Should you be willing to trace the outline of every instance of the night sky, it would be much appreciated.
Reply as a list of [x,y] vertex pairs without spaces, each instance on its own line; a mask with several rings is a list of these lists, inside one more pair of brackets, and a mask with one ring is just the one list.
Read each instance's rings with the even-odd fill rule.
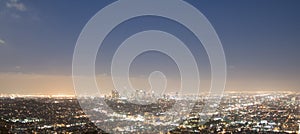
[[[0,0],[0,94],[74,94],[72,82],[72,56],[77,39],[82,29],[92,16],[105,6],[113,2],[112,0],[94,0],[90,1],[54,0],[35,1],[23,0]],[[226,90],[253,91],[271,90],[276,91],[300,91],[300,22],[300,0],[253,0],[249,1],[233,0],[222,1],[212,0],[186,0],[205,15],[215,29],[223,45],[226,57],[228,70]],[[210,77],[209,62],[205,51],[189,31],[180,25],[170,20],[158,17],[146,16],[128,20],[115,28],[107,38],[97,57],[96,66],[97,78],[103,89],[111,89],[109,82],[109,66],[110,56],[118,46],[121,39],[144,28],[157,29],[163,29],[188,40],[187,46],[197,58],[202,82],[204,90],[208,88]],[[167,56],[156,52],[148,52],[136,58],[130,69],[133,82],[138,88],[145,88],[149,86],[145,80],[152,71],[161,70],[170,80],[170,88],[177,88],[179,81],[178,70],[175,63]]]

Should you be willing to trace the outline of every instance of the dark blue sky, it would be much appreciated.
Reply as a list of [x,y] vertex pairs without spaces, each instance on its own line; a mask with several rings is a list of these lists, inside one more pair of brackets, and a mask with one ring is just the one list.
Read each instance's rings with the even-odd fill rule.
[[[233,0],[222,1],[212,0],[186,0],[191,4],[199,9],[208,19],[214,27],[219,36],[224,48],[228,66],[228,82],[227,89],[234,89],[240,88],[251,89],[283,89],[300,90],[300,70],[299,72],[300,64],[300,1],[296,0],[284,1],[286,0],[253,0],[249,1]],[[72,59],[73,52],[76,41],[82,29],[91,17],[101,9],[112,2],[111,0],[98,0],[84,1],[60,0],[34,1],[24,0],[14,1],[8,0],[6,1],[0,1],[0,60],[1,64],[0,69],[0,74],[15,74],[60,75],[71,76]],[[170,60],[166,57],[160,54],[161,59],[157,61],[150,60],[155,58],[155,53],[142,55],[133,66],[143,65],[151,68],[160,63],[165,63],[164,67],[169,67],[174,68],[172,62],[164,62]],[[112,50],[114,45],[114,40],[126,35],[126,33],[117,32],[107,44],[106,51]],[[144,27],[136,25],[141,24],[142,20],[131,20],[126,27],[133,31]],[[171,31],[174,27],[178,28],[177,24],[165,21],[165,25],[161,23],[158,27]],[[209,68],[206,60],[204,51],[200,47],[198,52],[195,52],[198,57],[203,57],[204,62],[200,66],[204,68]],[[192,38],[191,34],[184,34],[183,37],[190,41],[189,48],[194,49],[199,47]],[[155,28],[154,22],[160,18],[148,18],[150,21],[142,23],[146,27]],[[137,67],[135,72],[137,75],[148,71]],[[102,66],[100,57],[98,67]],[[104,70],[96,70],[101,74]],[[10,86],[7,85],[1,88],[6,88]],[[203,73],[208,72],[204,69]],[[152,67],[150,63],[154,63]]]

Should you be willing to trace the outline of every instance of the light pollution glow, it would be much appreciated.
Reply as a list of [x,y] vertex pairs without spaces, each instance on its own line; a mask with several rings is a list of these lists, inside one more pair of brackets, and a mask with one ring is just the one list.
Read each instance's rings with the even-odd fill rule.
[[[72,80],[72,76],[64,75],[49,75],[33,74],[11,73],[0,74],[0,82],[2,94],[12,94],[35,95],[75,95]],[[297,86],[288,80],[277,80],[275,79],[262,81],[258,80],[244,79],[239,78],[233,79],[232,78],[227,80],[226,90],[249,91],[262,91],[266,90],[275,91],[298,91]],[[114,89],[112,84],[110,76],[97,75],[98,86],[103,93],[110,93],[110,90]],[[138,89],[143,89],[147,90],[150,87],[147,79],[140,77],[130,78],[134,87]],[[167,90],[171,92],[176,92],[179,88],[180,82],[174,79],[168,79],[168,85]],[[209,88],[210,80],[202,80],[202,88],[204,93]]]

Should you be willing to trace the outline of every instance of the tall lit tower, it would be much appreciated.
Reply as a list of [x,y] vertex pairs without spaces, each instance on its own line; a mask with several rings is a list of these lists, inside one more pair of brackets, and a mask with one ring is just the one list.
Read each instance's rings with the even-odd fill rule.
[[300,121],[298,121],[298,134],[300,134]]
[[298,133],[299,134],[300,134],[300,123],[298,123],[298,128],[299,126]]
[[120,96],[117,90],[113,90],[112,93],[112,98],[115,99],[119,98]]

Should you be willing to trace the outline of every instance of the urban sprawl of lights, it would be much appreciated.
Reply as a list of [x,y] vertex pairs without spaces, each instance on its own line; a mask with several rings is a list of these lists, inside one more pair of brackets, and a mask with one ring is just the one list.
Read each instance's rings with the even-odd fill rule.
[[[300,115],[300,100],[299,93],[292,92],[286,93],[226,93],[223,97],[219,105],[211,105],[211,107],[216,107],[216,110],[208,113],[210,118],[206,120],[202,118],[201,113],[207,98],[203,96],[199,96],[196,102],[189,100],[189,96],[167,95],[155,100],[155,103],[151,103],[144,105],[139,105],[134,103],[134,98],[128,98],[120,97],[117,92],[113,92],[110,96],[95,98],[83,98],[77,99],[69,97],[54,97],[44,96],[36,97],[32,96],[28,97],[17,96],[2,96],[0,99],[0,133],[36,133],[75,133],[105,133],[102,129],[112,132],[129,133],[219,133],[299,133]],[[168,111],[176,104],[183,107],[190,104],[194,104],[188,115],[184,116],[179,112],[172,112]],[[104,101],[114,112],[111,113],[102,106]],[[85,112],[80,106],[91,106],[90,108],[85,107]],[[101,125],[101,129],[96,127]],[[92,121],[89,119],[97,119]],[[162,130],[168,130],[167,132]]]

